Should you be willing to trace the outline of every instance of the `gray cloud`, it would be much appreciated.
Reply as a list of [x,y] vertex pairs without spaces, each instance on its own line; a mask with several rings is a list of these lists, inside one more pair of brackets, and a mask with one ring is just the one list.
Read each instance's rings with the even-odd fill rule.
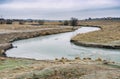
[[[118,4],[120,4],[119,0],[8,0],[10,1],[2,4],[0,4],[0,15],[2,15],[7,18],[33,18],[37,19],[41,18],[42,19],[69,19],[71,17],[77,17],[82,18],[93,17],[108,16],[106,15],[111,16],[115,15],[113,16],[119,16],[120,12],[120,10],[117,8],[115,7],[120,7],[120,5]],[[107,12],[109,14],[106,14]],[[105,11],[106,13],[104,13]],[[103,11],[104,9],[104,12]]]

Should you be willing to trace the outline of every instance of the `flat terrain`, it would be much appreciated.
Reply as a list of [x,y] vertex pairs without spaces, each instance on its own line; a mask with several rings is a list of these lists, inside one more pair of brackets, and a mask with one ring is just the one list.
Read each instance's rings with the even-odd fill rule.
[[0,57],[0,79],[120,79],[120,66],[113,64],[114,63],[108,64],[103,64],[103,61],[99,60],[93,61],[95,60],[85,59],[84,60],[78,59],[69,60],[65,58],[64,58],[53,60],[39,60],[27,59],[23,59],[17,58],[19,59],[13,58],[6,58]]
[[81,42],[82,43],[90,43],[95,44],[96,43],[97,44],[106,45],[110,46],[108,45],[113,46],[120,46],[120,20],[97,20],[99,21],[93,20],[89,20],[87,21],[80,21],[79,23],[80,25],[89,26],[100,26],[101,28],[101,30],[92,32],[91,33],[79,34],[76,36],[72,38],[72,40]]
[[[0,79],[120,79],[120,67],[119,63],[115,63],[110,61],[105,61],[101,59],[93,60],[91,58],[87,58],[81,59],[78,57],[74,58],[76,59],[70,60],[69,59],[62,57],[61,59],[49,60],[38,60],[30,59],[12,58],[0,57]],[[45,35],[51,34],[64,32],[71,31],[72,28],[70,27],[57,26],[52,25],[49,26],[43,25],[39,27],[38,25],[36,26],[27,24],[25,25],[17,25],[19,24],[8,25],[4,24],[6,25],[0,25],[0,45],[5,45],[6,48],[7,44],[5,43],[10,43],[13,41],[21,39],[31,38],[36,36]],[[110,23],[108,22],[103,23],[107,25],[101,25],[102,21],[100,23],[98,22],[86,22],[84,21],[79,23],[87,25],[96,25],[101,27],[102,29],[101,31],[88,33],[84,34],[81,34],[80,37],[84,36],[83,41],[97,42],[100,43],[109,43],[105,41],[106,40],[110,37],[109,34],[113,34],[115,35],[111,35],[111,39],[112,37],[116,37],[114,38],[110,40],[110,39],[107,41],[116,41],[116,40],[118,36],[118,41],[120,40],[119,37],[119,22],[114,22],[116,26],[112,25],[113,22],[109,22],[112,24],[108,24]],[[88,38],[89,36],[89,34],[93,36],[89,38]],[[104,40],[102,39],[103,37],[104,36],[106,39]],[[89,40],[93,38],[95,38],[95,40]],[[97,37],[102,40],[98,40],[97,40]],[[79,39],[80,41],[80,38],[77,38],[77,40]],[[112,42],[111,42],[112,44],[114,43]],[[114,33],[109,33],[112,32]],[[107,32],[108,34],[106,34]],[[99,35],[100,37],[98,37]],[[44,31],[41,31],[42,30]],[[112,30],[114,31],[111,31]],[[100,35],[101,33],[101,36]]]

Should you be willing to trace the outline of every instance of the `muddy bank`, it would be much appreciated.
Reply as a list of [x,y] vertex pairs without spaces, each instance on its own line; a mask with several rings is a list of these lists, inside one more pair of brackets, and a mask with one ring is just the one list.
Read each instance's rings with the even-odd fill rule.
[[13,48],[12,44],[10,43],[3,43],[5,44],[0,44],[0,56],[6,56],[5,51],[11,48]]
[[0,40],[0,48],[1,52],[0,50],[0,55],[2,55],[2,56],[6,54],[4,52],[8,49],[12,48],[13,46],[12,47],[12,42],[15,41],[23,39],[33,38],[34,37],[46,35],[55,34],[67,32],[73,31],[73,28],[72,27],[66,28],[62,27],[64,28],[58,28],[44,29],[30,30],[26,31],[28,30],[24,31],[20,31],[12,32],[8,33],[10,32],[2,33],[0,35],[1,39]]
[[95,47],[102,48],[115,49],[120,49],[120,45],[105,44],[96,43],[86,42],[79,41],[72,39],[71,38],[71,42],[75,44],[76,45],[88,47]]

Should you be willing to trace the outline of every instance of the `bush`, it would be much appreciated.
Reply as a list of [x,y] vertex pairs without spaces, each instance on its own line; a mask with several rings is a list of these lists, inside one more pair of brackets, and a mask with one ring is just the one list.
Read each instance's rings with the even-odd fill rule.
[[70,21],[70,25],[73,26],[73,27],[78,25],[78,20],[79,19],[75,18],[72,17]]
[[64,25],[67,25],[65,26],[69,25],[69,21],[65,20],[67,21],[64,21]]
[[5,21],[0,21],[0,24],[5,24]]
[[102,61],[102,59],[101,58],[98,58],[94,61]]
[[75,60],[80,60],[80,57],[75,57]]
[[12,20],[6,20],[6,24],[12,24]]
[[44,24],[44,20],[40,20],[37,22],[41,25],[43,25]]
[[19,24],[23,25],[24,23],[25,25],[25,21],[19,21]]
[[5,20],[0,18],[0,24],[5,24]]

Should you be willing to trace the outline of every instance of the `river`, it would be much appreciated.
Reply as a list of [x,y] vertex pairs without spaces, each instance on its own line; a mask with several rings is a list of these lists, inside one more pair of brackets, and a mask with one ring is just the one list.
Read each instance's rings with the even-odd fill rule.
[[37,37],[23,40],[21,40],[13,42],[13,46],[15,46],[18,48],[13,48],[7,51],[6,52],[7,56],[9,57],[26,58],[30,58],[40,60],[51,60],[57,58],[65,57],[71,59],[72,59],[79,56],[80,58],[89,57],[93,58],[94,59],[99,57],[104,59],[106,60],[110,60],[118,62],[120,62],[120,50],[111,49],[97,48],[90,47],[78,46],[75,45],[70,42],[70,39],[74,36],[79,33],[86,33],[88,32],[100,30],[100,28],[94,27],[81,27],[81,28],[75,31],[71,32],[64,33],[51,35]]

